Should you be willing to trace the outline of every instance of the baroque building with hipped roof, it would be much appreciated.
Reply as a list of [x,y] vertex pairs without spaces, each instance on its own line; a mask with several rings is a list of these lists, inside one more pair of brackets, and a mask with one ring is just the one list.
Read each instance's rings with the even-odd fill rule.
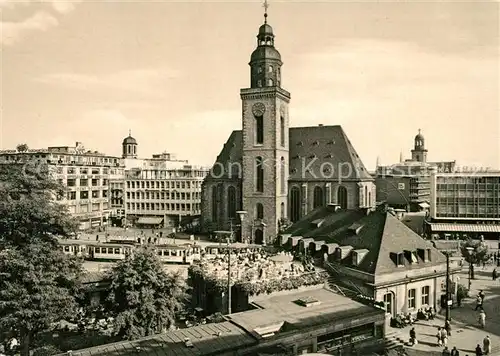
[[257,243],[271,243],[277,235],[282,225],[297,221],[314,209],[329,204],[338,204],[342,209],[365,208],[374,208],[376,191],[373,179],[366,169],[341,126],[290,127],[289,106],[291,94],[282,87],[282,58],[275,46],[275,35],[267,21],[258,29],[257,46],[250,58],[250,88],[241,89],[242,111],[242,130],[233,131],[221,150],[209,175],[205,178],[202,189],[202,224],[206,230],[233,230],[238,224],[243,239]]

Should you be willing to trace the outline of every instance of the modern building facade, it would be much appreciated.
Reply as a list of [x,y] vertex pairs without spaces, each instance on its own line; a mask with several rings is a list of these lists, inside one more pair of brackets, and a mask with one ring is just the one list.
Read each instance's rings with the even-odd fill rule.
[[267,19],[259,29],[256,48],[250,57],[250,87],[240,90],[242,105],[242,131],[233,131],[220,153],[210,173],[203,183],[202,196],[202,224],[217,230],[228,230],[240,224],[241,238],[257,243],[271,243],[282,226],[287,224],[289,220],[296,221],[314,209],[335,202],[343,208],[375,207],[375,187],[373,179],[365,168],[353,146],[340,126],[290,127],[289,107],[291,94],[282,87],[281,56],[275,46],[275,34]]
[[61,199],[59,203],[67,205],[70,214],[80,220],[80,230],[107,225],[111,210],[111,206],[109,190],[111,177],[124,176],[124,163],[122,158],[106,155],[98,152],[85,149],[81,142],[77,142],[74,147],[67,146],[53,147],[23,151],[9,150],[0,151],[0,164],[31,164],[38,165],[41,169],[49,168],[56,180],[67,187],[66,196]]
[[201,212],[201,185],[208,172],[208,168],[190,165],[187,160],[179,160],[169,153],[156,154],[149,158],[144,159],[138,158],[138,141],[130,135],[123,140],[122,149],[125,171],[123,177],[113,180],[111,192],[114,216],[117,224],[122,224],[125,220],[127,224],[155,227],[179,227],[182,218],[186,216],[199,216]]
[[464,234],[473,237],[482,235],[487,239],[498,239],[500,235],[500,171],[492,171],[463,173],[442,173],[434,170],[431,175],[431,200],[429,233],[434,234],[459,236]]
[[403,209],[414,212],[429,208],[430,198],[430,169],[434,168],[440,171],[455,171],[455,161],[445,162],[427,162],[427,151],[424,137],[420,130],[414,139],[414,147],[411,151],[411,159],[404,160],[402,153],[399,163],[388,166],[381,166],[377,165],[375,182],[377,201],[386,203],[391,207]]

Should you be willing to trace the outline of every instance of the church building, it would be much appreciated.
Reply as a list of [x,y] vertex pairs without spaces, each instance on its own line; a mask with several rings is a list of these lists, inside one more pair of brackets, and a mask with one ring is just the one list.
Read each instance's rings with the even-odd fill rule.
[[206,230],[240,230],[242,239],[255,243],[272,243],[283,225],[297,221],[314,209],[331,204],[338,204],[341,209],[374,208],[376,191],[374,181],[359,157],[341,126],[290,127],[289,107],[291,94],[282,87],[282,58],[275,46],[275,36],[272,27],[268,24],[266,11],[264,24],[260,26],[257,37],[257,46],[250,57],[250,87],[241,89],[240,94],[242,102],[242,130],[233,131],[221,150],[211,171],[205,179],[202,188],[202,223]]

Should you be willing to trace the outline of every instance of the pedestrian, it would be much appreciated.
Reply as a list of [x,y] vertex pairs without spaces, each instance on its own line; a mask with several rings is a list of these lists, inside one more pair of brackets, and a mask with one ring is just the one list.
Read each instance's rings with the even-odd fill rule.
[[455,345],[451,351],[451,356],[459,356],[459,352],[456,347]]
[[441,329],[441,338],[443,346],[447,347],[448,339],[448,334],[446,330],[446,329],[442,328],[444,329]]
[[479,293],[476,297],[476,306],[475,311],[479,310],[477,309],[481,310],[482,308],[483,303],[483,299],[481,297]]
[[485,320],[486,316],[484,310],[481,310],[479,316],[479,323],[482,329],[483,328],[484,330],[485,326]]
[[451,354],[449,349],[447,349],[449,348],[445,346],[443,351],[442,352],[442,356],[450,356]]
[[446,331],[447,335],[447,337],[450,337],[451,335],[451,325],[449,320],[446,320],[445,323],[445,327],[444,327]]
[[439,326],[438,329],[436,336],[437,338],[437,342],[438,346],[442,346],[443,342],[442,338],[441,329]]
[[484,338],[483,343],[483,349],[484,355],[489,355],[491,352],[491,341],[489,335],[488,335]]
[[481,347],[478,343],[475,350],[475,352],[476,356],[483,356],[483,352]]
[[478,294],[481,299],[481,300],[482,305],[484,303],[485,295],[483,291],[484,290],[480,290],[480,292]]
[[412,328],[409,333],[410,337],[410,345],[413,346],[418,344],[418,342],[416,338],[416,333],[415,328]]
[[494,282],[498,277],[497,271],[496,267],[495,267],[492,272],[492,278]]

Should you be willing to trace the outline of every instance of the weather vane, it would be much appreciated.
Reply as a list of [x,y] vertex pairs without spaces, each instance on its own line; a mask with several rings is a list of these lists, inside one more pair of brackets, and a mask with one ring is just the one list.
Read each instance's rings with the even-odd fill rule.
[[265,24],[267,24],[267,15],[268,17],[267,11],[269,7],[268,1],[266,0],[264,0],[264,2],[263,6],[265,10],[264,16],[265,20]]

